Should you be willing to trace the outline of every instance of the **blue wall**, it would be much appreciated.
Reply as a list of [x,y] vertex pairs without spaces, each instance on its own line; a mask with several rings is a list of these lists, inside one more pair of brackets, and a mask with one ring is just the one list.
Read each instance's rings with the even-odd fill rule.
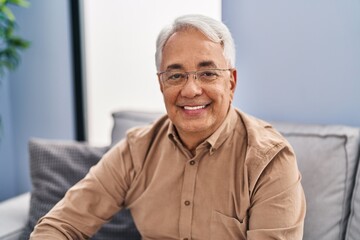
[[16,188],[15,169],[16,165],[13,159],[13,139],[11,115],[11,107],[9,89],[8,76],[5,76],[0,79],[0,116],[1,120],[0,127],[0,200],[8,196],[12,196],[16,194]]
[[[40,0],[33,0],[29,9],[13,8],[19,27],[18,33],[32,42],[31,47],[22,54],[22,62],[19,68],[8,76],[9,99],[5,113],[5,118],[13,120],[5,124],[6,132],[12,131],[12,153],[8,153],[9,159],[1,159],[1,167],[2,171],[9,171],[9,174],[0,174],[0,183],[15,182],[9,185],[1,185],[0,194],[0,200],[29,190],[31,185],[29,175],[29,165],[27,147],[28,140],[32,137],[37,137],[51,139],[74,139],[75,128],[73,101],[71,39],[69,5],[67,0],[56,1]],[[5,141],[11,141],[7,134]]]
[[309,1],[291,1],[283,0],[263,1],[223,0],[222,18],[234,35],[237,47],[238,84],[235,99],[235,105],[245,111],[267,120],[289,121],[307,123],[360,125],[360,1],[356,0],[332,1],[327,0]]

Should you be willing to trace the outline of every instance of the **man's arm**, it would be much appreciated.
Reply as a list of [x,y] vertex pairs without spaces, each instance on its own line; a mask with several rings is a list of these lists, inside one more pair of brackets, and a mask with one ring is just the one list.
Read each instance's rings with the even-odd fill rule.
[[73,229],[72,229],[71,225],[68,225],[64,223],[61,227],[61,231],[57,228],[55,228],[51,225],[43,224],[38,224],[35,229],[37,230],[30,236],[30,239],[49,239],[54,240],[75,239],[81,240],[85,239],[89,239],[89,237],[88,237]]
[[251,207],[249,210],[249,230],[246,237],[251,240],[264,239],[272,239],[301,240],[303,235],[303,227],[306,209],[306,204],[303,190],[300,182],[301,178],[297,165],[295,157],[290,149],[286,147],[275,156],[262,172],[253,190],[251,198]]

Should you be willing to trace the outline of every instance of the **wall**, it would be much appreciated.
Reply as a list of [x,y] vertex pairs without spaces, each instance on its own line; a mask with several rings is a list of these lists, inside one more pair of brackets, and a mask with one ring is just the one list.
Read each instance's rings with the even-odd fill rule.
[[138,109],[152,111],[165,111],[160,90],[157,81],[155,62],[155,43],[157,35],[161,29],[179,15],[193,13],[202,13],[221,20],[221,0],[200,0],[196,1],[184,0],[174,6],[174,1],[162,0],[148,0],[128,1],[108,0],[105,5],[102,1],[84,1],[84,18],[87,86],[88,132],[88,139],[91,144],[100,145],[110,144],[110,134],[112,123],[111,112],[122,109]]
[[13,160],[13,136],[12,131],[11,110],[11,106],[9,92],[9,87],[8,76],[6,75],[0,78],[0,116],[1,120],[0,125],[0,201],[5,198],[15,195],[16,191],[15,167],[16,167],[15,163]]
[[237,65],[239,72],[238,86],[234,104],[245,111],[268,120],[290,121],[308,123],[360,125],[360,11],[360,2],[356,0],[332,1],[327,0],[309,1],[288,1],[284,0],[266,1],[223,0],[222,19],[232,30],[237,46]]
[[[68,1],[33,0],[29,9],[17,8],[13,9],[19,25],[19,34],[32,42],[31,47],[22,54],[22,62],[17,71],[10,74],[8,79],[11,110],[6,113],[6,117],[12,120],[13,158],[1,159],[1,168],[9,171],[8,180],[16,179],[15,185],[1,186],[0,199],[2,199],[30,190],[29,165],[27,147],[28,140],[34,137],[52,139],[75,139],[73,103],[72,70],[69,12],[69,6]],[[0,182],[6,181],[5,177],[1,176]],[[6,131],[10,130],[7,124]],[[14,169],[15,174],[10,173]]]

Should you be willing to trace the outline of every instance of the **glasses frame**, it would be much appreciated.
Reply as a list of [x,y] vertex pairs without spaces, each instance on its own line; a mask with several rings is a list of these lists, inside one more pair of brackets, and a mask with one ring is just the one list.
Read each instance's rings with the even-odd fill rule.
[[181,86],[185,85],[185,84],[188,80],[190,75],[194,75],[193,76],[196,81],[198,78],[198,74],[199,72],[214,71],[231,71],[234,69],[230,68],[211,68],[209,69],[204,69],[195,71],[180,71],[179,69],[179,73],[181,72],[181,73],[186,75],[186,79],[183,84],[176,85],[172,85],[166,82],[168,81],[164,80],[163,80],[161,76],[165,73],[169,73],[174,71],[172,70],[168,70],[156,73],[161,81],[166,84],[166,83],[170,86]]

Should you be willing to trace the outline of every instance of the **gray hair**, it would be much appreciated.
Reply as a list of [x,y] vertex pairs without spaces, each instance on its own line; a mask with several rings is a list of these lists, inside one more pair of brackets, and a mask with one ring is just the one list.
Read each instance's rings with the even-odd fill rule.
[[209,17],[201,15],[185,15],[180,17],[176,18],[172,24],[164,28],[159,34],[156,43],[156,49],[155,58],[157,71],[160,71],[160,67],[162,59],[162,52],[165,45],[167,41],[174,33],[187,28],[194,28],[200,31],[212,41],[216,43],[220,43],[223,47],[224,51],[224,55],[226,59],[229,63],[231,67],[235,67],[235,48],[234,41],[229,30],[226,25],[219,21],[213,19]]

